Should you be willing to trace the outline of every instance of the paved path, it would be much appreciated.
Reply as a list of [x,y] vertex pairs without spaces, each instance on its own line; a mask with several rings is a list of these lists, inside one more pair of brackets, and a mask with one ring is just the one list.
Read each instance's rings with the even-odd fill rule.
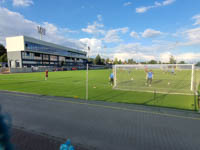
[[70,138],[74,144],[84,144],[84,146],[90,149],[105,150],[195,150],[200,149],[200,116],[192,112],[181,111],[166,109],[147,107],[115,103],[110,103],[94,101],[86,102],[82,100],[58,97],[43,96],[0,91],[0,105],[2,105],[4,112],[10,113],[13,119],[13,125],[19,127],[23,127],[27,130],[63,138]]

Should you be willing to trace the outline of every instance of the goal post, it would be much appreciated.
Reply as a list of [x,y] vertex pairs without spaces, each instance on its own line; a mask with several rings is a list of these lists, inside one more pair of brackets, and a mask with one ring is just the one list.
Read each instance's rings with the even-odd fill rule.
[[195,66],[196,65],[192,64],[192,68],[191,81],[191,91],[194,91],[194,70]]
[[117,89],[122,90],[139,91],[152,92],[157,91],[157,93],[180,94],[190,94],[190,95],[194,94],[194,93],[196,89],[194,86],[196,85],[195,72],[195,65],[193,64],[138,64],[134,65],[114,65],[113,67],[114,79],[114,88]]
[[114,86],[115,88],[117,84],[116,81],[117,83],[117,78],[116,74],[117,70],[116,68],[117,66],[115,64],[114,68],[114,72],[113,70],[114,74]]

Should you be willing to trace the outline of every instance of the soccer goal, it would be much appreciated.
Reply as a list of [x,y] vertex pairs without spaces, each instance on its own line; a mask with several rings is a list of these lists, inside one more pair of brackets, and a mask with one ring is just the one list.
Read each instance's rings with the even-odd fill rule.
[[198,84],[197,85],[195,66],[192,64],[164,64],[146,65],[139,64],[135,65],[115,65],[113,66],[114,78],[114,89],[139,91],[152,92],[173,94],[194,94],[194,93],[197,88]]

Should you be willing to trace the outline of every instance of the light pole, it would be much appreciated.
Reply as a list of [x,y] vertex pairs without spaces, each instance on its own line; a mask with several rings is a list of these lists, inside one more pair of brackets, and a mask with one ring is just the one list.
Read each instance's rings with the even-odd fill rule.
[[41,27],[42,26],[37,26],[38,33],[40,34],[40,40],[42,40],[42,36],[46,34],[46,32],[45,28]]

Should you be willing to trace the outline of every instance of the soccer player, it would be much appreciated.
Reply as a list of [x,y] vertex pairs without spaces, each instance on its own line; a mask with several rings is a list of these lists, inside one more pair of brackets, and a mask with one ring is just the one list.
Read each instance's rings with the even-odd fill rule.
[[110,79],[110,83],[112,87],[114,83],[114,75],[115,74],[111,73],[109,79]]
[[129,76],[131,74],[131,70],[129,68],[128,72]]
[[175,67],[172,66],[171,74],[174,75],[175,75]]
[[48,70],[46,70],[45,73],[45,80],[49,79],[48,78]]
[[153,77],[153,73],[151,69],[147,74],[146,79],[147,79],[147,83],[146,83],[150,88],[152,83]]

